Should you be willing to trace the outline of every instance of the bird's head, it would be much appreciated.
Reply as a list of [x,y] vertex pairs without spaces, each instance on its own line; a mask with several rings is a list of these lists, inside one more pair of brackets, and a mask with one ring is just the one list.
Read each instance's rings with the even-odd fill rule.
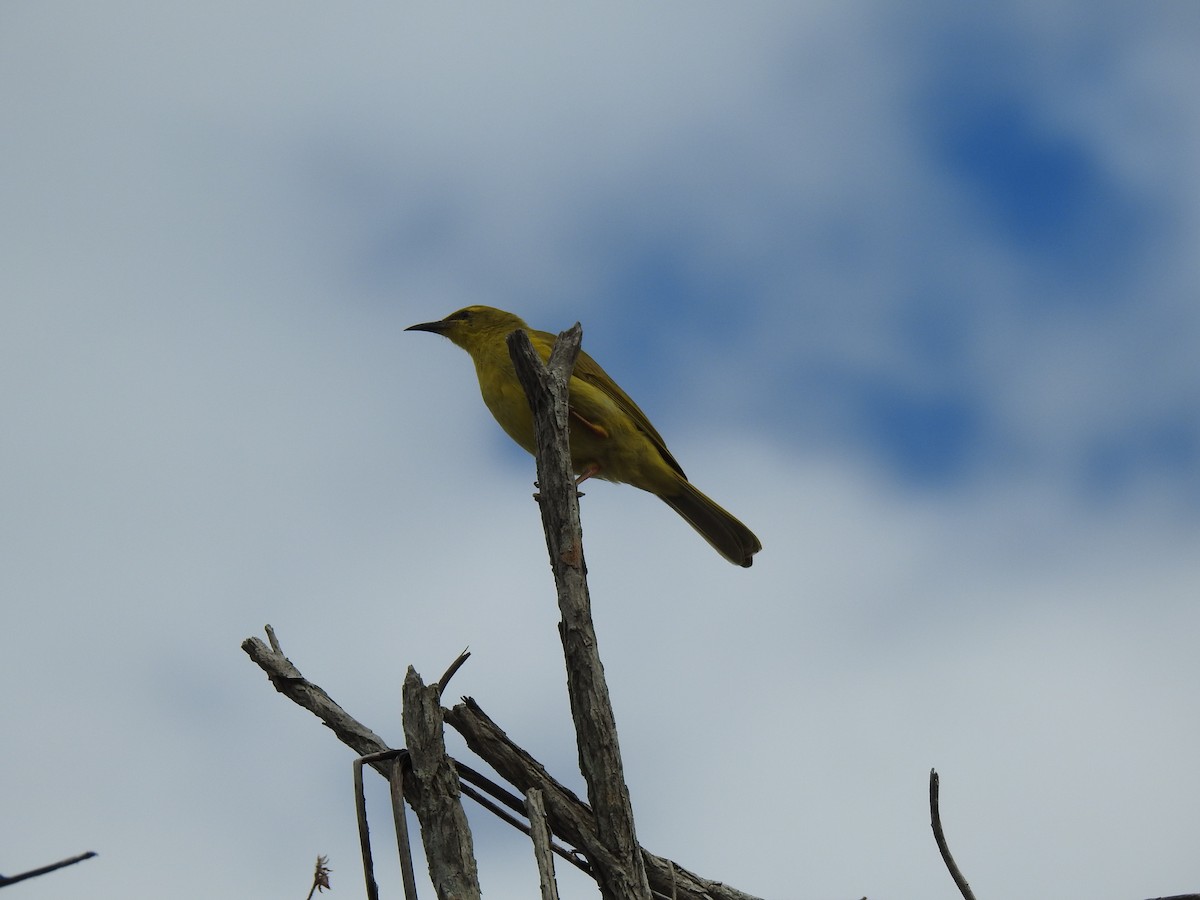
[[523,329],[528,330],[528,326],[516,315],[487,306],[469,306],[452,313],[441,320],[413,325],[404,330],[409,331],[424,331],[441,334],[470,353],[493,341],[501,340],[514,330]]

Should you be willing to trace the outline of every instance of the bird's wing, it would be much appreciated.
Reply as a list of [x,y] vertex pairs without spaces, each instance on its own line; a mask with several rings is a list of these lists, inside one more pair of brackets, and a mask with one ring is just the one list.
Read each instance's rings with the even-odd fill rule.
[[[640,408],[586,351],[580,350],[572,375],[580,379],[609,397],[631,418],[636,425],[652,442],[665,462],[685,480],[686,476],[682,468],[667,448],[663,439]],[[543,331],[528,330],[531,342],[546,362],[556,340],[555,335]]]
[[686,480],[686,476],[681,467],[667,448],[663,439],[640,408],[601,367],[590,355],[581,350],[577,359],[573,374],[578,378],[598,389],[611,398],[634,422],[641,431],[648,436],[667,464]]

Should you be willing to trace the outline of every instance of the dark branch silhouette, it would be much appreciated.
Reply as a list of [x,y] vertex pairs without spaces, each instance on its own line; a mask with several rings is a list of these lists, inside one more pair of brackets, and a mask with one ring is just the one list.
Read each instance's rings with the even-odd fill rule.
[[931,769],[929,787],[931,818],[931,823],[938,849],[947,868],[960,892],[965,900],[976,900],[967,881],[955,862],[947,844],[941,822],[939,806],[939,778],[935,770]]
[[0,876],[0,887],[8,886],[29,879],[43,875],[97,856],[95,852],[89,851],[82,854],[12,876]]

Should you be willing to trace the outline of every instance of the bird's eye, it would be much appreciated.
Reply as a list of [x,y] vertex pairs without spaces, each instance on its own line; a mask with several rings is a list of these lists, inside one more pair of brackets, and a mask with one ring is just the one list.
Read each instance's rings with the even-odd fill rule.
[[453,320],[469,321],[472,316],[472,312],[468,309],[463,309],[451,315],[449,318]]

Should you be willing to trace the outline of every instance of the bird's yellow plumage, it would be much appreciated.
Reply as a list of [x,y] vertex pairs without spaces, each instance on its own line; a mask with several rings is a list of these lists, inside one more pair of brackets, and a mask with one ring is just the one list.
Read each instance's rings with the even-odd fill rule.
[[[580,351],[569,386],[571,463],[580,480],[590,477],[630,484],[659,496],[689,522],[719,553],[735,564],[748,568],[762,544],[746,526],[691,485],[646,415],[587,353]],[[507,434],[530,453],[536,452],[531,409],[514,369],[506,342],[508,333],[524,329],[543,360],[548,359],[554,342],[553,335],[531,329],[516,315],[489,307],[471,305],[438,321],[415,325],[407,329],[440,333],[468,352],[474,362],[484,402]]]

